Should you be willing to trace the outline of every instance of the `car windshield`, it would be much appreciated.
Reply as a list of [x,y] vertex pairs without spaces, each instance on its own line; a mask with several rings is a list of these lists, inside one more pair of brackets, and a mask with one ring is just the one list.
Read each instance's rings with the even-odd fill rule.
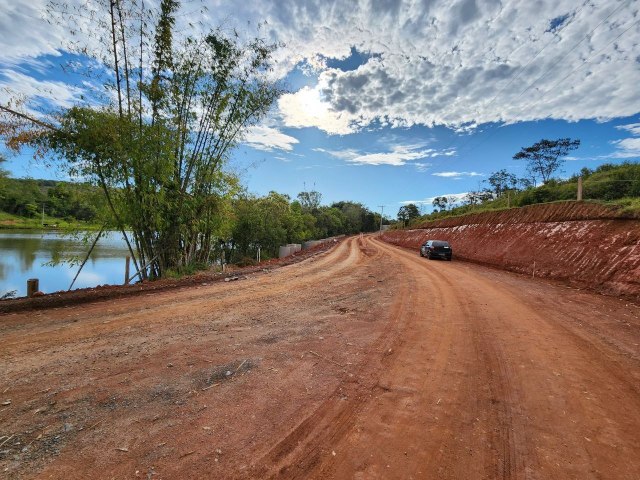
[[432,246],[437,247],[449,247],[449,243],[445,241],[433,241],[432,244]]

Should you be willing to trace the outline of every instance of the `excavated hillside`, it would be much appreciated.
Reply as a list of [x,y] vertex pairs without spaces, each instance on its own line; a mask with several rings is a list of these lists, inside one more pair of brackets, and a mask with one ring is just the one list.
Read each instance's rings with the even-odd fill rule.
[[387,231],[382,235],[382,239],[393,244],[418,250],[419,246],[430,238],[449,241],[452,245],[455,259],[470,261],[521,273],[561,280],[580,287],[585,287],[610,294],[640,296],[640,219],[622,215],[615,208],[582,202],[564,202],[550,204],[534,205],[495,212],[485,212],[426,223],[415,229]]

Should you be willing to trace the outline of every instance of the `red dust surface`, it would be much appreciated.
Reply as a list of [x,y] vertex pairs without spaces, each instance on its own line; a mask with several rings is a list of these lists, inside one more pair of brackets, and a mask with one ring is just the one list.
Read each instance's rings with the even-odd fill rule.
[[199,283],[74,305],[0,315],[0,476],[5,478],[286,479],[538,479],[561,478],[638,479],[640,472],[640,307],[625,299],[603,296],[466,262],[428,261],[411,252],[366,236],[349,238],[330,250],[281,268],[250,273],[232,282]]

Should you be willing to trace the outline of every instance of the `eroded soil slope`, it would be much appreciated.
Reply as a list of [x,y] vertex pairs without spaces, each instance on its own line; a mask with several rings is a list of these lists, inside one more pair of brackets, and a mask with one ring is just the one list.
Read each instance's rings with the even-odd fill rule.
[[614,294],[623,294],[640,297],[640,220],[632,218],[620,218],[614,210],[603,206],[585,203],[569,202],[556,204],[538,205],[499,212],[491,212],[447,219],[425,225],[420,229],[385,232],[383,239],[390,243],[417,250],[427,239],[442,239],[452,243],[455,257],[529,275],[563,280],[575,285]]
[[65,478],[384,479],[566,478],[637,479],[640,475],[640,309],[630,302],[571,289],[467,263],[428,261],[409,251],[367,237],[348,239],[331,251],[272,272],[261,272],[235,282],[212,284],[65,308],[0,316],[0,476],[8,478]]

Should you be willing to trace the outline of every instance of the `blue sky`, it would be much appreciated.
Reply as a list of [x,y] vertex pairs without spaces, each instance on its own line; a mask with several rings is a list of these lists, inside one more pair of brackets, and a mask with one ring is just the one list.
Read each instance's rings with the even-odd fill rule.
[[[545,138],[580,138],[581,148],[571,153],[561,175],[567,176],[586,166],[592,168],[606,162],[638,161],[640,150],[640,0],[542,0],[538,2],[499,0],[254,1],[241,3],[223,0],[210,0],[204,13],[186,1],[179,23],[197,15],[203,25],[237,28],[246,35],[259,34],[285,45],[275,54],[278,61],[273,77],[289,87],[266,118],[249,132],[234,154],[230,166],[240,174],[249,190],[260,195],[274,190],[294,197],[300,190],[314,188],[322,193],[324,203],[351,199],[393,215],[404,202],[422,202],[427,212],[433,196],[459,194],[474,190],[492,172],[505,168],[522,177],[526,166],[511,159],[519,149]],[[87,62],[66,52],[67,29],[41,21],[45,0],[19,1],[0,7],[0,88],[9,96],[22,95],[30,97],[29,111],[68,106],[95,95],[93,87],[59,67],[69,60]],[[30,161],[28,152],[9,159],[8,166],[13,175],[54,178],[60,174]],[[265,21],[258,33],[253,26]]]

